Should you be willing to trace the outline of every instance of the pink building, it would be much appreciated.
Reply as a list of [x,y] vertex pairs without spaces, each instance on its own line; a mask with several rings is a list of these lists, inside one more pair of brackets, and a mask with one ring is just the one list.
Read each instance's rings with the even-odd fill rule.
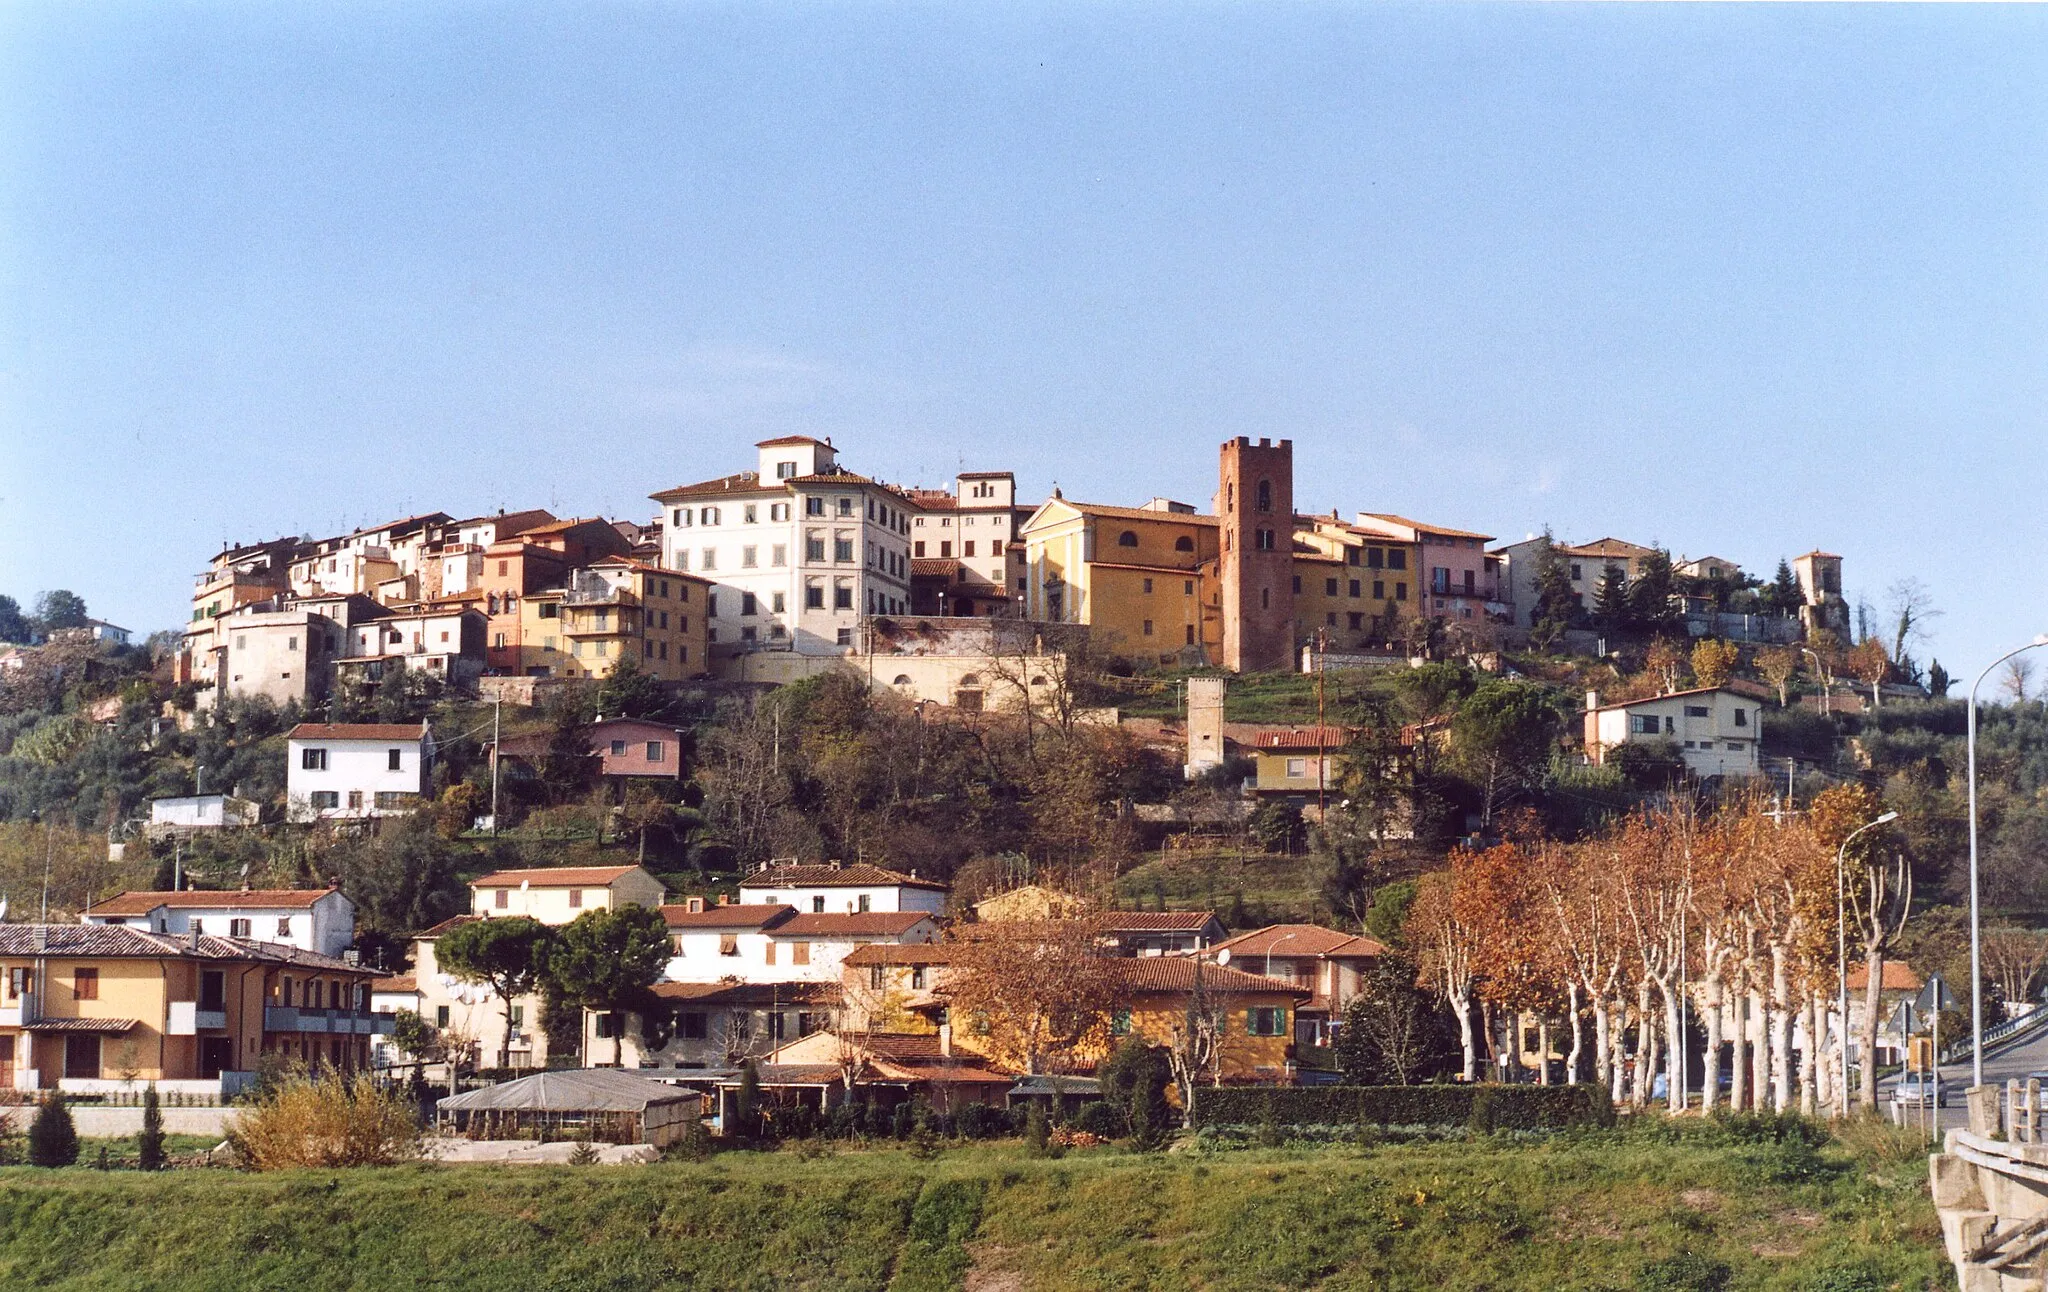
[[1412,543],[1419,554],[1416,572],[1420,611],[1444,618],[1473,620],[1509,613],[1501,598],[1499,562],[1486,552],[1491,535],[1425,524],[1397,515],[1360,512],[1354,528],[1363,534]]

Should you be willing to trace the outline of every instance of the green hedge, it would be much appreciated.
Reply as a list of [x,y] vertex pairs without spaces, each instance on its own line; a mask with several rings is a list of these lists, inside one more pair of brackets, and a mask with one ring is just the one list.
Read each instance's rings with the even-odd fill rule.
[[1282,1125],[1465,1125],[1477,1131],[1554,1129],[1612,1125],[1615,1113],[1604,1089],[1592,1086],[1427,1085],[1406,1087],[1317,1086],[1305,1087],[1199,1089],[1195,1102],[1198,1126],[1258,1125],[1269,1121]]

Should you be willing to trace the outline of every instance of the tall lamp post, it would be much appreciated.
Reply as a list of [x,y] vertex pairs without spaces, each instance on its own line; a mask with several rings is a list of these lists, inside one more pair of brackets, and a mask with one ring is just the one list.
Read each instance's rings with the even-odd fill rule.
[[[1840,1022],[1841,1048],[1836,1110],[1837,1120],[1847,1119],[1849,1104],[1849,1019],[1846,944],[1845,864],[1848,845],[1861,833],[1894,820],[1898,817],[1897,811],[1889,811],[1849,833],[1838,848],[1837,883],[1838,913],[1838,1009]],[[1871,1056],[1865,1055],[1866,1074],[1870,1073]]]
[[1977,790],[1976,771],[1977,694],[1983,680],[2000,665],[2022,653],[2048,644],[2048,634],[2035,636],[2032,642],[2008,652],[1992,662],[1978,676],[1970,689],[1967,713],[1967,777],[1969,832],[1969,854],[1972,1027],[1972,1088],[1982,1086],[1982,1001]]

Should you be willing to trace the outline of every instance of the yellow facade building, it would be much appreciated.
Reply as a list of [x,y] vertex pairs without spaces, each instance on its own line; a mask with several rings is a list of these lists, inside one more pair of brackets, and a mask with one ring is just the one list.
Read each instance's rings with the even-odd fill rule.
[[1420,613],[1423,604],[1418,594],[1419,545],[1368,532],[1331,516],[1296,517],[1294,586],[1297,641],[1309,642],[1322,630],[1330,650],[1354,650],[1390,642],[1399,618]]
[[1040,506],[1025,524],[1025,617],[1035,620],[1086,625],[1098,650],[1143,664],[1206,664],[1218,658],[1222,639],[1222,608],[1216,577],[1219,534],[1216,518],[1161,499],[1139,509],[1073,502],[1057,495]]
[[[706,673],[708,665],[707,597],[711,584],[701,577],[617,557],[572,572],[564,587],[526,598],[543,624],[535,633],[554,668],[554,675],[575,678],[601,678],[609,675],[623,655],[635,655],[643,671],[662,680],[681,680]],[[548,653],[548,643],[555,642],[558,649]]]
[[367,1066],[371,1033],[390,1022],[370,1013],[368,985],[375,972],[288,945],[208,936],[159,934],[120,925],[0,925],[0,1089],[55,1089],[86,1093],[136,1089],[138,1083],[220,1083],[224,1074],[253,1072],[261,1054],[279,1054],[310,1064],[354,1070]]

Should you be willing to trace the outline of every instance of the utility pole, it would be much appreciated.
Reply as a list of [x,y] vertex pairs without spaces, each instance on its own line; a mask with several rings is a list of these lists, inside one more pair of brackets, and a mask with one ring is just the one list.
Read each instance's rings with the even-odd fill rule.
[[1326,797],[1327,729],[1325,723],[1325,664],[1327,641],[1327,628],[1318,628],[1314,639],[1316,672],[1317,723],[1318,750],[1317,767],[1318,793],[1318,819],[1320,824],[1326,811]]
[[494,838],[498,836],[499,761],[500,755],[502,692],[494,697],[493,736],[491,759],[491,833]]
[[51,880],[54,838],[50,821],[46,818],[43,823],[46,843],[46,858],[42,886],[40,923],[48,924],[48,899]]

